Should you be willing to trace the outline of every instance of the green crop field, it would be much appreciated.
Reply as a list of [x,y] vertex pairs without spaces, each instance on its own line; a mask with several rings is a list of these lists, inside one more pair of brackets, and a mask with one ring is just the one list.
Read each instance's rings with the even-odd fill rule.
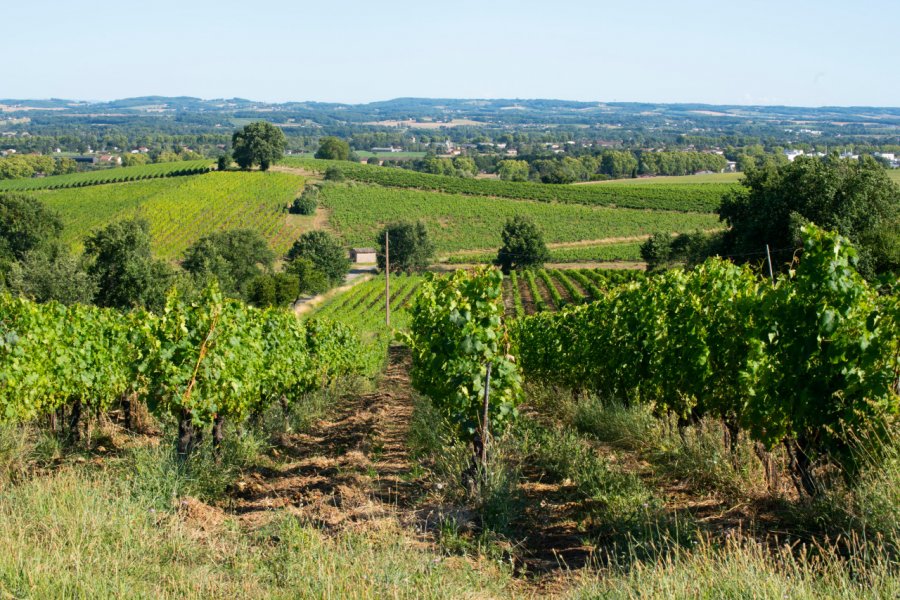
[[[628,261],[642,261],[640,250],[641,241],[604,244],[591,244],[555,248],[549,247],[550,257],[549,263]],[[496,250],[488,252],[460,253],[447,256],[442,262],[449,264],[488,264],[493,262],[497,254]]]
[[888,174],[894,182],[900,184],[900,169],[890,169],[892,170],[888,170]]
[[743,176],[743,173],[735,172],[733,173],[707,173],[694,175],[674,176],[659,176],[616,179],[588,183],[584,185],[657,185],[661,184],[682,185],[716,183],[720,184],[725,183],[738,183]]
[[156,255],[162,258],[177,259],[191,243],[203,235],[219,230],[238,228],[249,228],[260,232],[277,252],[284,252],[303,231],[312,228],[314,218],[286,214],[284,210],[305,183],[302,177],[286,173],[234,172],[213,172],[197,176],[92,186],[87,188],[38,191],[33,194],[59,213],[64,224],[63,240],[76,248],[89,231],[115,220],[139,216],[149,220]]
[[130,182],[151,179],[200,174],[210,170],[213,163],[207,159],[202,160],[173,162],[97,170],[48,177],[4,180],[0,182],[0,191],[9,191],[72,188],[104,184]]
[[369,375],[374,375],[383,369],[387,356],[388,346],[394,338],[394,330],[403,330],[407,325],[409,316],[406,310],[424,278],[422,275],[392,275],[390,281],[391,303],[391,327],[386,326],[385,290],[385,277],[378,276],[357,285],[349,290],[330,299],[310,315],[313,318],[323,318],[343,323],[351,327],[362,340],[362,353],[360,360],[364,365],[364,372]]
[[538,201],[691,212],[714,212],[719,205],[723,195],[734,188],[734,183],[668,184],[650,184],[638,186],[573,185],[554,185],[525,182],[515,182],[487,179],[470,179],[426,174],[398,168],[389,168],[343,161],[339,162],[304,158],[289,157],[283,160],[283,164],[313,172],[323,172],[330,166],[339,166],[347,178],[355,181],[391,187],[412,188],[458,194],[534,200]]
[[648,234],[658,231],[678,232],[713,229],[720,226],[718,218],[713,214],[641,210],[504,199],[391,188],[358,184],[336,184],[324,186],[321,196],[322,203],[330,212],[330,226],[350,245],[373,245],[376,234],[384,224],[400,220],[421,220],[427,224],[438,253],[499,247],[501,229],[508,218],[517,215],[528,215],[542,228],[547,242],[569,242]]

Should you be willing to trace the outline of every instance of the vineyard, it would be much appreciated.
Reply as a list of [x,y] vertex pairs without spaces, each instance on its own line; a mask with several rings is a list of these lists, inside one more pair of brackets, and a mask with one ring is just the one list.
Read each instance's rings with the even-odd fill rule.
[[0,394],[0,422],[12,423],[51,419],[57,428],[67,418],[74,437],[78,438],[81,416],[105,413],[117,404],[138,399],[159,417],[170,416],[179,422],[179,452],[190,453],[199,428],[216,425],[220,442],[224,419],[240,424],[251,412],[260,412],[270,404],[300,402],[305,394],[357,369],[358,341],[346,327],[316,320],[301,324],[291,313],[275,310],[261,311],[224,299],[213,285],[198,300],[190,302],[171,292],[165,311],[158,316],[138,311],[126,313],[87,306],[40,305],[3,295],[0,299],[0,358],[4,367]]
[[352,163],[288,157],[282,161],[285,165],[322,174],[329,166],[339,166],[347,178],[358,182],[398,188],[411,188],[454,194],[576,204],[611,206],[626,208],[712,213],[716,210],[724,194],[736,188],[736,184],[727,183],[675,184],[648,184],[637,186],[582,185],[553,185],[536,183],[470,179],[427,174],[402,169]]
[[[552,246],[548,247],[549,255],[549,263],[588,262],[620,261],[639,262],[643,260],[640,251],[641,242],[622,242],[597,244],[583,243],[557,247]],[[497,252],[475,252],[459,252],[442,257],[441,262],[449,264],[490,264],[497,258]]]
[[[512,327],[520,368],[530,378],[584,390],[628,403],[650,403],[657,414],[673,414],[684,420],[710,417],[723,421],[734,440],[743,432],[769,449],[785,444],[798,488],[812,497],[821,491],[821,481],[813,469],[830,460],[850,474],[859,468],[860,455],[875,451],[900,410],[896,388],[900,369],[900,304],[896,295],[878,295],[852,267],[856,253],[843,238],[810,227],[805,234],[805,252],[796,270],[772,286],[749,270],[714,258],[692,272],[673,271],[593,295],[595,302],[553,314],[548,312],[518,320]],[[567,303],[544,270],[536,277],[526,272],[530,294],[543,284],[551,300],[534,300],[538,310]],[[570,299],[579,292],[575,281],[555,274]],[[858,446],[865,439],[868,449]]]
[[630,282],[643,281],[646,277],[644,271],[635,270],[571,269],[541,269],[533,271],[529,270],[517,272],[513,270],[503,282],[503,294],[506,317],[520,317],[546,311],[553,312],[568,307],[576,306],[604,298],[609,289]]
[[249,228],[259,232],[278,253],[284,252],[302,232],[312,228],[313,218],[287,214],[285,209],[303,186],[305,180],[294,175],[282,173],[234,172],[215,172],[197,176],[94,186],[85,188],[39,191],[35,195],[60,214],[64,227],[62,237],[64,241],[76,247],[91,230],[119,219],[141,217],[149,221],[156,256],[169,259],[180,258],[185,249],[201,236],[224,229]]
[[720,228],[717,216],[710,214],[642,210],[514,200],[391,188],[369,185],[352,185],[338,184],[324,186],[320,195],[321,204],[330,211],[329,224],[349,245],[372,245],[375,236],[384,224],[400,220],[423,221],[427,225],[438,252],[499,247],[501,230],[507,219],[516,215],[528,215],[540,225],[547,243],[568,242],[650,234],[659,231],[682,232]]
[[15,179],[0,181],[0,192],[8,191],[47,190],[73,188],[106,184],[130,182],[161,178],[194,175],[208,172],[212,167],[212,160],[200,160],[172,162],[143,165],[130,167],[123,167],[37,178]]
[[423,280],[423,276],[415,275],[392,275],[390,282],[391,312],[391,326],[386,325],[385,280],[383,276],[374,277],[353,287],[350,291],[336,296],[315,311],[312,317],[339,321],[354,331],[361,341],[360,360],[364,372],[372,377],[384,369],[388,348],[393,340],[393,330],[403,330],[408,322],[407,309]]

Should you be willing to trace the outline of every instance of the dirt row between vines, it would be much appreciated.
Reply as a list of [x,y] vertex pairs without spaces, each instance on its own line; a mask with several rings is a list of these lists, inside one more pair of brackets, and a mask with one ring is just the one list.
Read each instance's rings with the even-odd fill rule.
[[[314,424],[307,432],[282,435],[274,451],[277,467],[258,467],[241,476],[221,517],[231,514],[245,530],[259,529],[281,512],[286,512],[329,533],[400,530],[409,543],[439,551],[434,532],[442,518],[452,518],[470,527],[478,520],[464,508],[438,504],[429,493],[431,484],[424,470],[410,456],[407,440],[413,409],[413,394],[409,380],[410,356],[408,348],[397,346],[390,348],[388,366],[375,391],[365,394],[350,394],[343,398],[330,415]],[[526,534],[517,540],[517,571],[529,575],[520,582],[532,592],[556,585],[571,570],[588,564],[592,550],[584,544],[565,488],[540,482],[538,477],[526,477],[521,486],[529,506],[517,528]]]
[[412,396],[408,378],[409,355],[405,348],[391,348],[388,367],[375,391],[365,394],[348,394],[327,417],[318,421],[307,432],[282,435],[276,448],[281,463],[275,468],[259,468],[248,473],[238,482],[233,507],[242,524],[249,527],[259,526],[269,518],[274,510],[283,509],[327,531],[391,527],[399,523],[406,525],[413,523],[417,517],[409,507],[421,488],[409,475],[412,470],[406,440],[412,408]]

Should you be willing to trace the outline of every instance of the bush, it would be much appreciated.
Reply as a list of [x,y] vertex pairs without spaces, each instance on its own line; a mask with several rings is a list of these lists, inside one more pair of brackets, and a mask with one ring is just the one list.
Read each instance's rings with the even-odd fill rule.
[[300,196],[294,200],[289,210],[291,214],[310,215],[315,214],[318,204],[319,187],[307,187]]
[[330,166],[325,170],[324,177],[325,180],[330,181],[340,182],[345,180],[345,175],[343,171],[340,167],[336,166]]

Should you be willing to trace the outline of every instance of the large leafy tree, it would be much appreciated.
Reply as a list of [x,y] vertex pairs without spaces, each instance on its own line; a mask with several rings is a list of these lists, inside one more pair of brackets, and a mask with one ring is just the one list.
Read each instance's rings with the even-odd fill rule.
[[202,237],[187,250],[182,265],[184,269],[196,277],[205,278],[214,277],[218,279],[222,290],[227,294],[240,295],[244,293],[249,282],[266,272],[271,272],[275,257],[265,240],[258,232],[246,228],[218,232]]
[[48,246],[56,239],[62,228],[61,222],[57,214],[47,209],[38,199],[22,194],[9,193],[0,195],[0,286],[4,283],[15,261],[23,259],[26,255]]
[[320,138],[319,147],[315,154],[315,158],[333,160],[349,160],[350,148],[348,143],[336,137],[330,136]]
[[502,244],[494,263],[502,268],[504,272],[514,269],[533,267],[539,267],[549,259],[549,252],[544,242],[542,233],[534,222],[526,216],[518,215],[507,221],[501,234]]
[[499,163],[498,174],[502,180],[515,181],[526,181],[529,179],[530,167],[527,161],[517,160],[504,160]]
[[287,261],[292,262],[300,258],[309,260],[317,270],[323,272],[332,286],[342,282],[349,271],[350,263],[345,249],[339,240],[327,232],[319,230],[314,230],[303,234],[293,245],[286,255]]
[[427,229],[424,223],[399,222],[387,225],[376,237],[376,243],[379,250],[377,257],[378,267],[383,270],[385,266],[385,234],[387,234],[389,242],[390,262],[390,271],[395,272],[406,272],[421,271],[428,267],[434,255],[434,246],[429,237]]
[[21,259],[29,252],[48,243],[56,238],[62,229],[62,224],[57,214],[46,208],[40,200],[23,194],[9,193],[0,195],[0,257],[4,254],[11,258]]
[[112,223],[88,236],[84,242],[87,271],[97,284],[96,304],[104,307],[131,308],[138,305],[157,310],[164,305],[166,292],[175,274],[166,263],[152,259],[151,240],[148,223],[140,218]]
[[232,143],[233,148],[232,153],[234,160],[243,169],[248,169],[257,164],[263,172],[284,155],[286,144],[286,139],[281,129],[265,121],[258,121],[247,125],[233,134]]
[[799,157],[794,162],[778,166],[772,165],[748,171],[742,182],[743,189],[725,197],[719,211],[720,217],[731,227],[725,236],[725,253],[758,258],[767,245],[779,252],[772,258],[782,263],[797,249],[801,247],[799,231],[803,224],[811,222],[826,229],[836,231],[852,240],[859,249],[859,268],[866,276],[900,267],[891,257],[889,240],[896,234],[900,211],[900,187],[892,182],[881,165],[867,157],[857,160],[841,159],[833,155],[824,160],[811,157]]
[[71,255],[63,245],[56,244],[46,250],[31,250],[22,259],[13,264],[8,277],[8,285],[11,290],[39,302],[57,301],[67,305],[76,303],[87,304],[92,302],[96,289],[96,284],[84,269],[82,261]]

